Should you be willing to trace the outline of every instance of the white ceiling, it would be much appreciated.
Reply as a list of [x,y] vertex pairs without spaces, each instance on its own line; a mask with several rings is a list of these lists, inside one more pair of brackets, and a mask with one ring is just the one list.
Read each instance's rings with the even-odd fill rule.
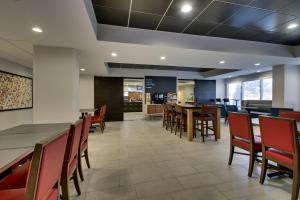
[[[11,61],[30,67],[32,67],[33,51],[32,45],[41,45],[63,47],[69,47],[78,49],[80,65],[86,69],[85,74],[98,75],[111,75],[104,63],[109,62],[168,65],[192,67],[230,68],[239,69],[244,69],[243,73],[252,73],[258,70],[265,70],[270,69],[270,66],[280,64],[300,64],[300,58],[294,57],[292,48],[280,45],[274,45],[241,41],[234,41],[230,39],[221,39],[225,43],[220,43],[220,39],[214,38],[206,38],[202,36],[189,36],[181,34],[171,33],[168,38],[174,38],[180,41],[180,45],[171,44],[170,41],[162,40],[160,36],[166,36],[165,32],[158,32],[154,34],[150,31],[144,30],[140,32],[133,29],[127,28],[127,31],[135,31],[135,40],[131,39],[125,34],[120,37],[116,32],[105,32],[105,37],[101,38],[101,30],[98,30],[99,37],[102,41],[97,40],[95,29],[95,21],[90,0],[1,0],[0,5],[0,56]],[[31,31],[32,26],[40,26],[43,30],[43,34],[38,34]],[[194,47],[190,47],[186,45],[192,42],[197,40],[200,45]],[[118,56],[114,58],[110,56],[111,52],[117,52]],[[218,64],[220,60],[226,60],[226,64],[222,65]],[[257,62],[263,63],[259,68],[253,65]],[[162,55],[168,58],[164,61],[159,60]],[[235,49],[229,44],[234,44]],[[261,48],[265,53],[260,53]],[[241,74],[241,72],[233,74],[236,75]],[[113,37],[106,37],[110,35]],[[147,41],[145,38],[147,34]]]

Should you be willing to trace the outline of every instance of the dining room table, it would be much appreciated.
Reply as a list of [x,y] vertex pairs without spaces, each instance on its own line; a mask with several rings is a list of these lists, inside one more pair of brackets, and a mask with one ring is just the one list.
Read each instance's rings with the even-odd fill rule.
[[[193,117],[194,117],[193,113],[199,111],[201,112],[201,109],[203,105],[199,104],[193,104],[195,105],[189,104],[178,104],[178,106],[182,107],[182,109],[186,110],[187,114],[187,140],[189,141],[193,141],[193,137],[194,121]],[[215,121],[216,125],[216,129],[217,139],[220,139],[221,137],[220,130],[220,126],[221,114],[220,107],[218,107],[217,111],[217,115],[214,117],[216,117]]]
[[35,144],[46,139],[53,137],[62,132],[69,129],[71,123],[52,123],[48,124],[25,124],[17,126],[4,130],[0,131],[0,176],[10,167],[12,162],[17,162],[17,160],[22,158],[33,152]]

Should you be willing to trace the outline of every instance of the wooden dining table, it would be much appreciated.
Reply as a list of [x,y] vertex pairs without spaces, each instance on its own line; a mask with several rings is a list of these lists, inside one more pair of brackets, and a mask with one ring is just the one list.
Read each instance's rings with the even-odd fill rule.
[[53,137],[58,134],[70,128],[71,123],[53,123],[51,124],[26,124],[17,126],[6,130],[0,131],[0,174],[9,168],[10,164],[18,158],[21,158],[29,153],[33,151],[35,144],[45,139]]
[[[204,105],[200,105],[182,104],[178,104],[178,106],[182,107],[187,113],[187,137],[188,141],[193,141],[193,134],[194,124],[193,113],[199,111],[201,111],[201,107]],[[221,112],[219,107],[217,110],[217,113],[215,121],[216,125],[216,129],[217,139],[220,139],[221,137],[220,130],[220,126]]]

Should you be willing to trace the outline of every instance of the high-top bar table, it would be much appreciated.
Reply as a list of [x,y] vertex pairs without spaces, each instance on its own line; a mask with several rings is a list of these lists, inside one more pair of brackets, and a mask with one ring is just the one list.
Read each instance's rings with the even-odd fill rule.
[[[177,104],[187,111],[187,137],[188,141],[193,141],[193,128],[194,128],[193,124],[194,122],[193,117],[193,113],[198,110],[201,110],[201,105],[182,104],[181,104]],[[216,129],[217,138],[220,139],[220,121],[221,113],[220,115],[220,110],[218,107],[217,111],[216,122]]]
[[35,144],[45,139],[50,138],[65,130],[69,129],[71,123],[57,123],[53,124],[25,124],[1,131],[0,132],[0,173],[7,169],[7,165],[16,159],[24,155],[28,154],[28,152],[33,151]]

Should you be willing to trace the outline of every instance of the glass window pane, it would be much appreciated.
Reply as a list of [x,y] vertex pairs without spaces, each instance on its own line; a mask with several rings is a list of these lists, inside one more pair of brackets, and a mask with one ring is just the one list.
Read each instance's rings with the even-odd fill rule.
[[260,80],[253,80],[255,81],[251,81],[243,82],[243,100],[260,100]]
[[269,79],[263,79],[262,82],[262,100],[272,100],[272,78],[267,78]]
[[230,104],[236,104],[236,102],[239,106],[240,102],[241,101],[233,101],[236,100],[240,100],[241,98],[241,83],[239,82],[235,82],[237,83],[229,83],[227,87],[228,87],[228,97],[230,100]]

